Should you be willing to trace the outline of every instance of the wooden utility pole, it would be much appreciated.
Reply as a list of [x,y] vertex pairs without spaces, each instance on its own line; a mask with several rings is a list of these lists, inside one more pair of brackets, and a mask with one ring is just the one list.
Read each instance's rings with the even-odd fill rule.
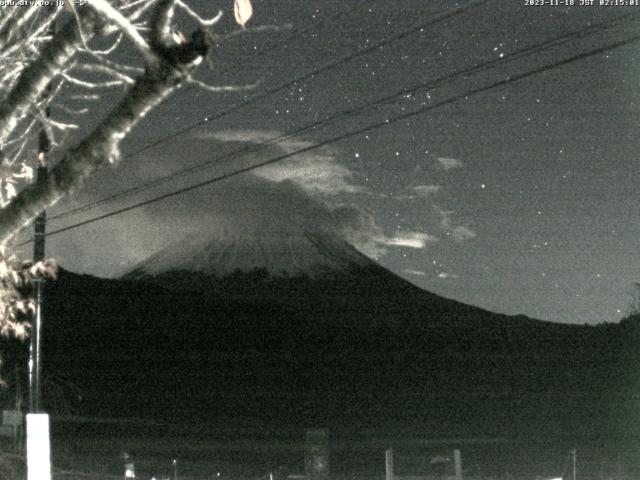
[[577,451],[578,450],[574,449],[572,451],[572,480],[576,480],[577,460]]
[[[41,274],[35,281],[35,313],[31,328],[29,370],[29,386],[30,398],[29,409],[30,413],[38,413],[41,409],[41,373],[42,369],[41,356],[41,343],[45,279]],[[36,263],[44,260],[45,252],[46,218],[46,212],[42,211],[35,219],[33,261]],[[38,159],[38,163],[36,184],[41,185],[47,183],[48,172],[46,164],[46,157],[49,147],[48,139],[46,133],[42,130],[40,137]]]
[[[51,480],[50,429],[49,415],[42,412],[41,397],[41,374],[42,370],[41,355],[41,344],[45,279],[41,273],[35,280],[35,314],[32,321],[30,337],[29,380],[29,412],[26,417],[26,432],[27,480]],[[39,186],[45,184],[48,178],[47,157],[51,147],[52,140],[49,136],[44,125],[41,125],[38,141],[38,164],[36,181]],[[46,212],[42,211],[35,219],[33,260],[35,264],[45,259]],[[49,117],[50,113],[49,105],[45,105],[45,123]],[[49,33],[53,35],[55,28],[53,22],[49,28]],[[46,89],[45,97],[50,94],[51,84]]]

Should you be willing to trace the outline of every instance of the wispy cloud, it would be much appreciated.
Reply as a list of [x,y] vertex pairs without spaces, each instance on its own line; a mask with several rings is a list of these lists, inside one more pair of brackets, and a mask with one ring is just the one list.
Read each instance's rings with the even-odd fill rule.
[[[258,168],[252,171],[253,175],[274,182],[292,181],[311,194],[334,195],[342,193],[358,193],[364,190],[363,186],[355,184],[353,173],[345,166],[339,163],[337,159],[337,152],[327,147],[323,147],[299,154],[284,160]],[[236,142],[254,144],[269,142],[282,136],[278,132],[250,131],[228,131],[209,133],[206,138],[227,142]],[[272,158],[285,154],[289,154],[312,146],[314,142],[293,138],[287,138],[270,145],[265,149],[260,149],[259,156],[261,160]],[[248,157],[254,157],[258,154],[249,154]]]
[[441,166],[444,170],[448,170],[456,168],[460,168],[464,166],[464,164],[462,161],[455,158],[447,157],[438,157],[437,160]]
[[306,157],[296,161],[285,162],[280,165],[275,164],[261,168],[255,171],[254,175],[276,182],[288,180],[296,183],[306,190],[315,193],[327,195],[335,195],[341,193],[356,193],[362,191],[363,187],[355,185],[352,180],[352,174],[349,169],[335,162],[333,158],[320,155],[316,157]]
[[458,278],[458,276],[454,274],[446,272],[441,272],[438,274],[438,278],[443,279],[454,279]]
[[444,229],[449,229],[452,224],[451,216],[453,213],[453,211],[443,209],[443,208],[438,205],[433,205],[433,210],[440,219],[439,226]]
[[439,225],[441,229],[446,231],[446,235],[453,239],[455,241],[459,243],[475,238],[478,235],[470,228],[463,225],[456,225],[452,218],[454,212],[450,210],[446,210],[438,205],[433,205],[433,210],[438,217],[440,218]]
[[421,276],[426,276],[426,272],[419,270],[417,270],[405,269],[404,272],[410,275]]
[[457,226],[452,230],[451,234],[453,238],[457,242],[463,242],[475,238],[476,234],[469,228],[465,226]]
[[441,191],[441,186],[437,185],[418,185],[413,187],[413,191],[415,191],[418,196],[424,197],[428,197],[438,193]]
[[425,248],[428,243],[433,243],[439,240],[438,238],[425,232],[404,232],[392,237],[386,237],[380,241],[386,245],[391,246],[407,247],[409,248],[420,249]]
[[[286,204],[271,208],[263,216],[271,218],[276,214],[285,223],[297,223],[302,211],[305,218],[299,220],[306,224],[320,223],[312,227],[336,232],[367,255],[377,258],[387,253],[390,247],[422,249],[439,239],[427,232],[413,231],[396,232],[392,235],[386,234],[372,214],[361,208],[341,205],[335,198],[340,194],[365,194],[383,197],[379,193],[366,190],[364,186],[358,184],[352,171],[338,161],[339,151],[327,148],[320,148],[253,170],[244,183],[245,194],[250,191],[248,179],[252,178],[273,194],[280,191]],[[269,143],[281,135],[277,132],[247,130],[215,132],[202,135],[201,139],[246,144]],[[287,138],[272,144],[256,153],[248,153],[242,158],[248,165],[313,146],[312,142],[295,138]],[[420,185],[411,189],[411,197],[425,197],[439,191],[440,187],[433,185]],[[260,195],[255,192],[251,196],[260,202],[266,202],[266,192]],[[260,211],[267,207],[253,205],[245,210]],[[387,198],[402,199],[410,195],[400,195]],[[287,214],[292,209],[300,212]]]

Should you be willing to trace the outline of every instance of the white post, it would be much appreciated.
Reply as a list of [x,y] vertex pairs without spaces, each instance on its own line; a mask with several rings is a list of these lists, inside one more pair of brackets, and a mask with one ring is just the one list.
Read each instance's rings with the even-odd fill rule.
[[394,480],[394,473],[393,454],[393,450],[390,448],[386,450],[385,455],[385,464],[386,480]]
[[136,479],[135,469],[135,465],[133,457],[126,452],[123,452],[122,456],[124,463],[123,468],[124,466],[124,480],[132,479]]
[[455,474],[455,479],[458,480],[462,480],[462,466],[461,455],[460,450],[456,449],[454,451]]
[[28,413],[26,416],[26,423],[27,443],[26,448],[27,452],[27,480],[51,480],[50,436],[49,435],[49,415],[44,413]]

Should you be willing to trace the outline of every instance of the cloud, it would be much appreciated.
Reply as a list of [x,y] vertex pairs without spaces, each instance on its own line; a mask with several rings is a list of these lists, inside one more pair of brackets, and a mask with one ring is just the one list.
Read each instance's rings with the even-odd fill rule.
[[476,234],[469,228],[465,226],[457,226],[452,230],[451,234],[454,240],[458,242],[461,242],[475,238]]
[[[417,198],[428,198],[436,194],[441,191],[441,186],[437,185],[418,185],[411,188],[410,193],[403,193],[395,195],[391,198],[398,200],[409,200],[413,201]],[[377,194],[378,197],[383,198],[389,198],[389,196],[385,194]]]
[[438,238],[427,233],[423,232],[404,232],[392,237],[386,237],[385,239],[381,239],[380,242],[390,246],[397,246],[418,249],[422,249],[429,243],[433,243],[439,240]]
[[454,274],[446,272],[441,272],[438,274],[438,278],[443,279],[454,279],[458,278],[458,276]]
[[455,225],[452,219],[453,211],[444,209],[438,205],[434,205],[433,210],[440,219],[439,224],[440,228],[446,231],[447,236],[449,236],[455,241],[459,243],[475,238],[477,236],[475,232],[468,227],[461,225]]
[[[278,184],[293,184],[300,188],[311,198],[318,202],[318,196],[322,197],[321,203],[331,210],[331,214],[342,237],[351,243],[367,255],[377,258],[387,253],[387,247],[391,246],[420,249],[425,247],[427,243],[436,242],[437,238],[429,234],[421,232],[402,232],[392,236],[387,236],[371,214],[354,206],[331,206],[331,197],[338,194],[371,193],[367,191],[361,186],[354,183],[354,174],[346,167],[338,163],[336,150],[322,148],[301,154],[284,161],[258,168],[252,172],[254,176]],[[267,142],[280,136],[277,132],[253,131],[228,131],[207,134],[204,138],[226,142],[259,143]],[[313,146],[312,142],[293,138],[281,141],[269,148],[280,149],[281,153],[288,153]],[[419,186],[415,191],[422,195],[438,190],[439,186]],[[268,156],[263,151],[261,157]],[[278,155],[271,153],[271,158]]]
[[437,160],[440,164],[441,166],[444,170],[448,170],[456,168],[460,168],[464,166],[463,162],[457,159],[449,157],[438,157]]
[[[50,247],[60,254],[63,266],[74,271],[110,277],[121,275],[153,253],[178,242],[186,236],[192,234],[241,240],[247,238],[266,236],[272,238],[285,238],[309,231],[334,235],[347,241],[367,255],[375,258],[386,253],[386,237],[383,230],[376,222],[372,214],[356,206],[334,204],[312,196],[299,185],[289,180],[277,182],[250,175],[241,175],[202,189],[195,190],[187,196],[170,199],[97,223],[79,239],[72,242],[62,236],[51,237]],[[92,211],[90,216],[99,215],[103,211]]]
[[[254,235],[272,235],[280,238],[306,231],[318,231],[343,238],[369,257],[377,258],[387,253],[390,247],[421,248],[438,239],[427,233],[411,231],[387,235],[370,210],[348,203],[354,198],[346,195],[362,192],[350,170],[337,162],[335,152],[326,149],[294,158],[280,166],[264,167],[250,174],[241,174],[213,184],[94,223],[79,235],[72,236],[62,235],[51,237],[50,248],[59,254],[64,267],[77,272],[111,277],[120,275],[156,251],[176,243],[188,234],[232,234],[239,239]],[[108,170],[91,179],[80,196],[71,198],[57,207],[63,210],[70,208],[69,201],[85,204],[124,188],[148,181],[150,176],[171,175],[176,169],[176,162],[185,162],[184,149],[189,148],[188,160],[197,165],[210,159],[213,148],[222,159],[230,151],[236,151],[238,146],[227,142],[242,142],[241,149],[249,142],[258,142],[272,138],[275,134],[260,132],[228,132],[223,134],[206,135],[182,145],[175,145],[131,165],[124,180],[120,170]],[[264,154],[251,154],[212,166],[205,178],[226,173],[229,168],[238,169],[310,144],[304,141],[292,140],[283,146],[271,145]],[[203,178],[199,169],[191,177],[177,178],[175,184],[158,187],[153,193],[159,193],[192,183]],[[106,205],[76,217],[78,222],[113,210],[113,205]],[[181,169],[188,163],[180,163]]]
[[428,197],[435,194],[439,193],[441,190],[441,186],[437,185],[419,185],[412,188],[417,195],[423,197]]
[[[337,154],[334,150],[327,147],[320,147],[256,169],[252,171],[253,175],[273,182],[292,181],[311,194],[333,195],[344,193],[357,193],[365,191],[363,187],[354,183],[354,175],[348,168],[338,162],[336,158]],[[206,134],[203,138],[218,140],[224,142],[235,142],[253,144],[269,143],[273,139],[283,137],[278,132],[250,131],[226,131]],[[315,143],[293,138],[287,138],[259,150],[259,155],[247,153],[244,157],[255,162],[261,160],[278,157],[311,147]]]
[[417,270],[405,269],[404,272],[411,275],[420,276],[426,276],[426,272],[419,270]]
[[433,205],[433,210],[440,218],[439,226],[444,229],[449,229],[452,224],[451,216],[453,213],[453,211],[443,209],[443,208],[438,205]]

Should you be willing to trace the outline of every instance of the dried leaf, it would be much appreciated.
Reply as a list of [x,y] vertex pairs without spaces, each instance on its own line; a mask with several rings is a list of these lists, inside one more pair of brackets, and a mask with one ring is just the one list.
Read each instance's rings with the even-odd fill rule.
[[11,199],[17,196],[17,192],[13,183],[13,182],[6,178],[5,183],[5,187],[6,195],[8,199]]
[[22,313],[26,313],[26,302],[20,300],[15,303],[15,307],[18,311]]
[[24,163],[22,163],[22,167],[20,173],[16,174],[14,174],[14,178],[21,178],[30,183],[33,179],[33,168],[30,167]]
[[9,269],[5,261],[0,261],[0,278],[6,278],[9,274]]
[[28,325],[24,323],[18,323],[14,325],[14,334],[17,339],[22,340],[26,339],[28,335]]
[[35,263],[29,270],[30,275],[35,278],[43,274],[46,270],[46,269],[44,265],[42,261]]
[[253,13],[252,5],[250,0],[234,0],[234,13],[236,21],[242,28],[245,28],[245,24],[249,21]]

